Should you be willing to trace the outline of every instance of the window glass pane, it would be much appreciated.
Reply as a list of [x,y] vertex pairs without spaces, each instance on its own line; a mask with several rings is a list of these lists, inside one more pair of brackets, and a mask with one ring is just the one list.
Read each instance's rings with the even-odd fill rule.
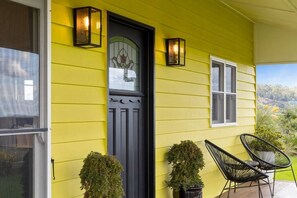
[[213,61],[212,64],[212,91],[224,91],[224,64],[216,61]]
[[140,91],[140,77],[139,52],[139,48],[134,42],[124,37],[115,36],[110,39],[110,55],[109,61],[110,59],[109,68],[109,89],[123,90],[136,91]]
[[33,119],[39,117],[39,55],[33,53],[10,49],[0,47],[0,88],[1,92],[0,99],[0,128],[5,129],[17,128],[26,127],[38,127],[33,125]]
[[212,95],[212,122],[213,124],[224,123],[224,94],[220,94],[214,93]]
[[36,53],[38,53],[38,10],[24,5],[4,0],[0,0],[0,19],[1,17],[0,24],[1,28],[0,35],[0,47],[18,50]]
[[229,65],[227,65],[226,68],[226,92],[233,93],[237,92],[236,91],[236,67]]
[[235,95],[231,95],[227,94],[226,97],[226,121],[227,123],[231,123],[236,122],[236,97]]
[[3,31],[0,31],[0,113],[0,129],[31,128],[35,128],[39,127],[39,76],[39,71],[38,36],[38,12],[36,9],[23,5],[7,1],[0,1],[0,16],[1,18],[0,25]]
[[1,136],[0,139],[0,197],[7,197],[26,198],[33,197],[33,135],[20,135],[16,136]]

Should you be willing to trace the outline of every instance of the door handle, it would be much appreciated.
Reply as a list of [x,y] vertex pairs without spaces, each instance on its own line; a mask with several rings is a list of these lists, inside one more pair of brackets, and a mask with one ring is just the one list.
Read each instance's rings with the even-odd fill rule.
[[52,176],[54,181],[55,179],[55,171],[54,164],[55,166],[55,161],[52,157],[51,159],[52,167]]

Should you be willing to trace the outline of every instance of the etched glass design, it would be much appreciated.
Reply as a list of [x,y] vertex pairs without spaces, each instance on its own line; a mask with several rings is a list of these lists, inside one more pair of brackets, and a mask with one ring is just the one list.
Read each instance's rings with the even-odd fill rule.
[[127,38],[118,36],[110,38],[109,63],[109,88],[112,89],[119,90],[140,91],[140,77],[139,52],[139,48],[134,42]]

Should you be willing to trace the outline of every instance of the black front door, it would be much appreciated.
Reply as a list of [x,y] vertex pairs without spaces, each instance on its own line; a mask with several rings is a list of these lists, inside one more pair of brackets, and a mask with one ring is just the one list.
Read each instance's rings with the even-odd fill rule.
[[150,68],[152,61],[148,53],[153,53],[150,42],[154,41],[149,36],[149,30],[113,16],[109,15],[108,22],[108,41],[109,49],[108,53],[109,79],[109,106],[108,129],[108,150],[109,154],[115,155],[120,161],[124,168],[122,176],[125,193],[127,198],[139,198],[152,197],[150,180],[153,181],[154,174],[152,168],[154,165],[153,154],[153,136],[152,123],[148,120],[152,120],[153,111],[151,98],[152,88],[151,84],[152,78]]

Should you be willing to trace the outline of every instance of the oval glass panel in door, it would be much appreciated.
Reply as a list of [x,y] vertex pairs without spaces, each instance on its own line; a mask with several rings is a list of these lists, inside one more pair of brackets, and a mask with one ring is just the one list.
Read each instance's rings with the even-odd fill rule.
[[134,42],[129,39],[125,37],[119,36],[115,36],[110,39],[109,62],[110,60],[109,67],[109,89],[122,90],[134,91],[138,92],[140,91],[140,83],[139,54],[139,48]]

